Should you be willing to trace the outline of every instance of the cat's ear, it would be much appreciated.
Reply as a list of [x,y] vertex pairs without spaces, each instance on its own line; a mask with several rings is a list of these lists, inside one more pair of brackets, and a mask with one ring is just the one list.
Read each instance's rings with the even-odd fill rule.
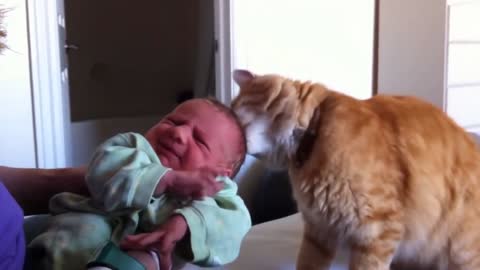
[[234,69],[233,75],[234,81],[241,87],[242,87],[247,83],[251,81],[251,80],[255,78],[255,75],[249,71],[248,70],[244,70],[239,69],[235,70]]

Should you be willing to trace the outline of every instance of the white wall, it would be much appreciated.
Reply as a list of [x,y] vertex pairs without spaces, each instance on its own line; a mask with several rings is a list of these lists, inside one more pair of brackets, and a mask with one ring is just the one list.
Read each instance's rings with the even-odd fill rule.
[[246,68],[257,73],[275,73],[288,76],[293,78],[321,82],[339,91],[344,92],[359,98],[366,98],[371,96],[374,17],[374,0],[287,0],[283,1],[273,0],[243,0],[233,2],[233,44],[235,51],[234,68]]
[[1,127],[0,138],[0,165],[23,167],[36,167],[35,155],[32,104],[30,82],[28,40],[25,0],[2,0],[2,6],[12,9],[6,15],[5,21],[7,33],[7,44],[9,47],[0,57],[0,123]]
[[380,0],[379,46],[379,66],[378,83],[379,93],[409,95],[418,96],[444,109],[445,102],[444,95],[445,82],[446,22],[446,0]]

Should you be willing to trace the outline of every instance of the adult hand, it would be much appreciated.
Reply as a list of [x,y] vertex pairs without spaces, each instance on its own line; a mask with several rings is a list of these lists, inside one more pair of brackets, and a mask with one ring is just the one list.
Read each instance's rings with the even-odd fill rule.
[[185,219],[180,215],[174,215],[168,219],[168,220],[155,230],[149,233],[144,233],[128,236],[121,242],[120,247],[125,250],[147,251],[151,250],[157,253],[160,259],[160,269],[171,269],[172,265],[172,254],[176,245],[176,243],[184,238],[188,231],[188,226]]

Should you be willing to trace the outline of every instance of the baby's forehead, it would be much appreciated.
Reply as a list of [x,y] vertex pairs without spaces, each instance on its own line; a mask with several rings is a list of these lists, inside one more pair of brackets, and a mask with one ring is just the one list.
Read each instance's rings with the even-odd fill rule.
[[202,118],[207,117],[211,119],[212,116],[224,118],[228,121],[231,121],[228,116],[228,115],[222,108],[206,99],[194,99],[185,102],[177,106],[169,115],[182,115],[195,116],[195,118]]
[[174,112],[174,116],[184,117],[188,117],[192,124],[197,126],[211,142],[209,143],[217,145],[226,151],[230,149],[236,149],[241,142],[240,133],[239,129],[233,116],[229,116],[227,107],[223,108],[208,100],[204,99],[197,99],[195,100],[187,101],[178,106]]

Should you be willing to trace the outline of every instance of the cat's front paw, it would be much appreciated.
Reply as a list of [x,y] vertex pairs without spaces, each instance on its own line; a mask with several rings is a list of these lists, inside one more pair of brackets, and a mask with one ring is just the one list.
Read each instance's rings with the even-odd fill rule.
[[351,251],[350,262],[349,270],[390,270],[390,265],[395,249],[391,246],[390,242],[386,242],[378,240],[374,242],[369,245],[363,246],[357,246],[353,247]]
[[307,235],[304,235],[297,260],[296,270],[328,270],[335,256],[335,247],[332,245],[324,245],[330,241],[321,242]]

